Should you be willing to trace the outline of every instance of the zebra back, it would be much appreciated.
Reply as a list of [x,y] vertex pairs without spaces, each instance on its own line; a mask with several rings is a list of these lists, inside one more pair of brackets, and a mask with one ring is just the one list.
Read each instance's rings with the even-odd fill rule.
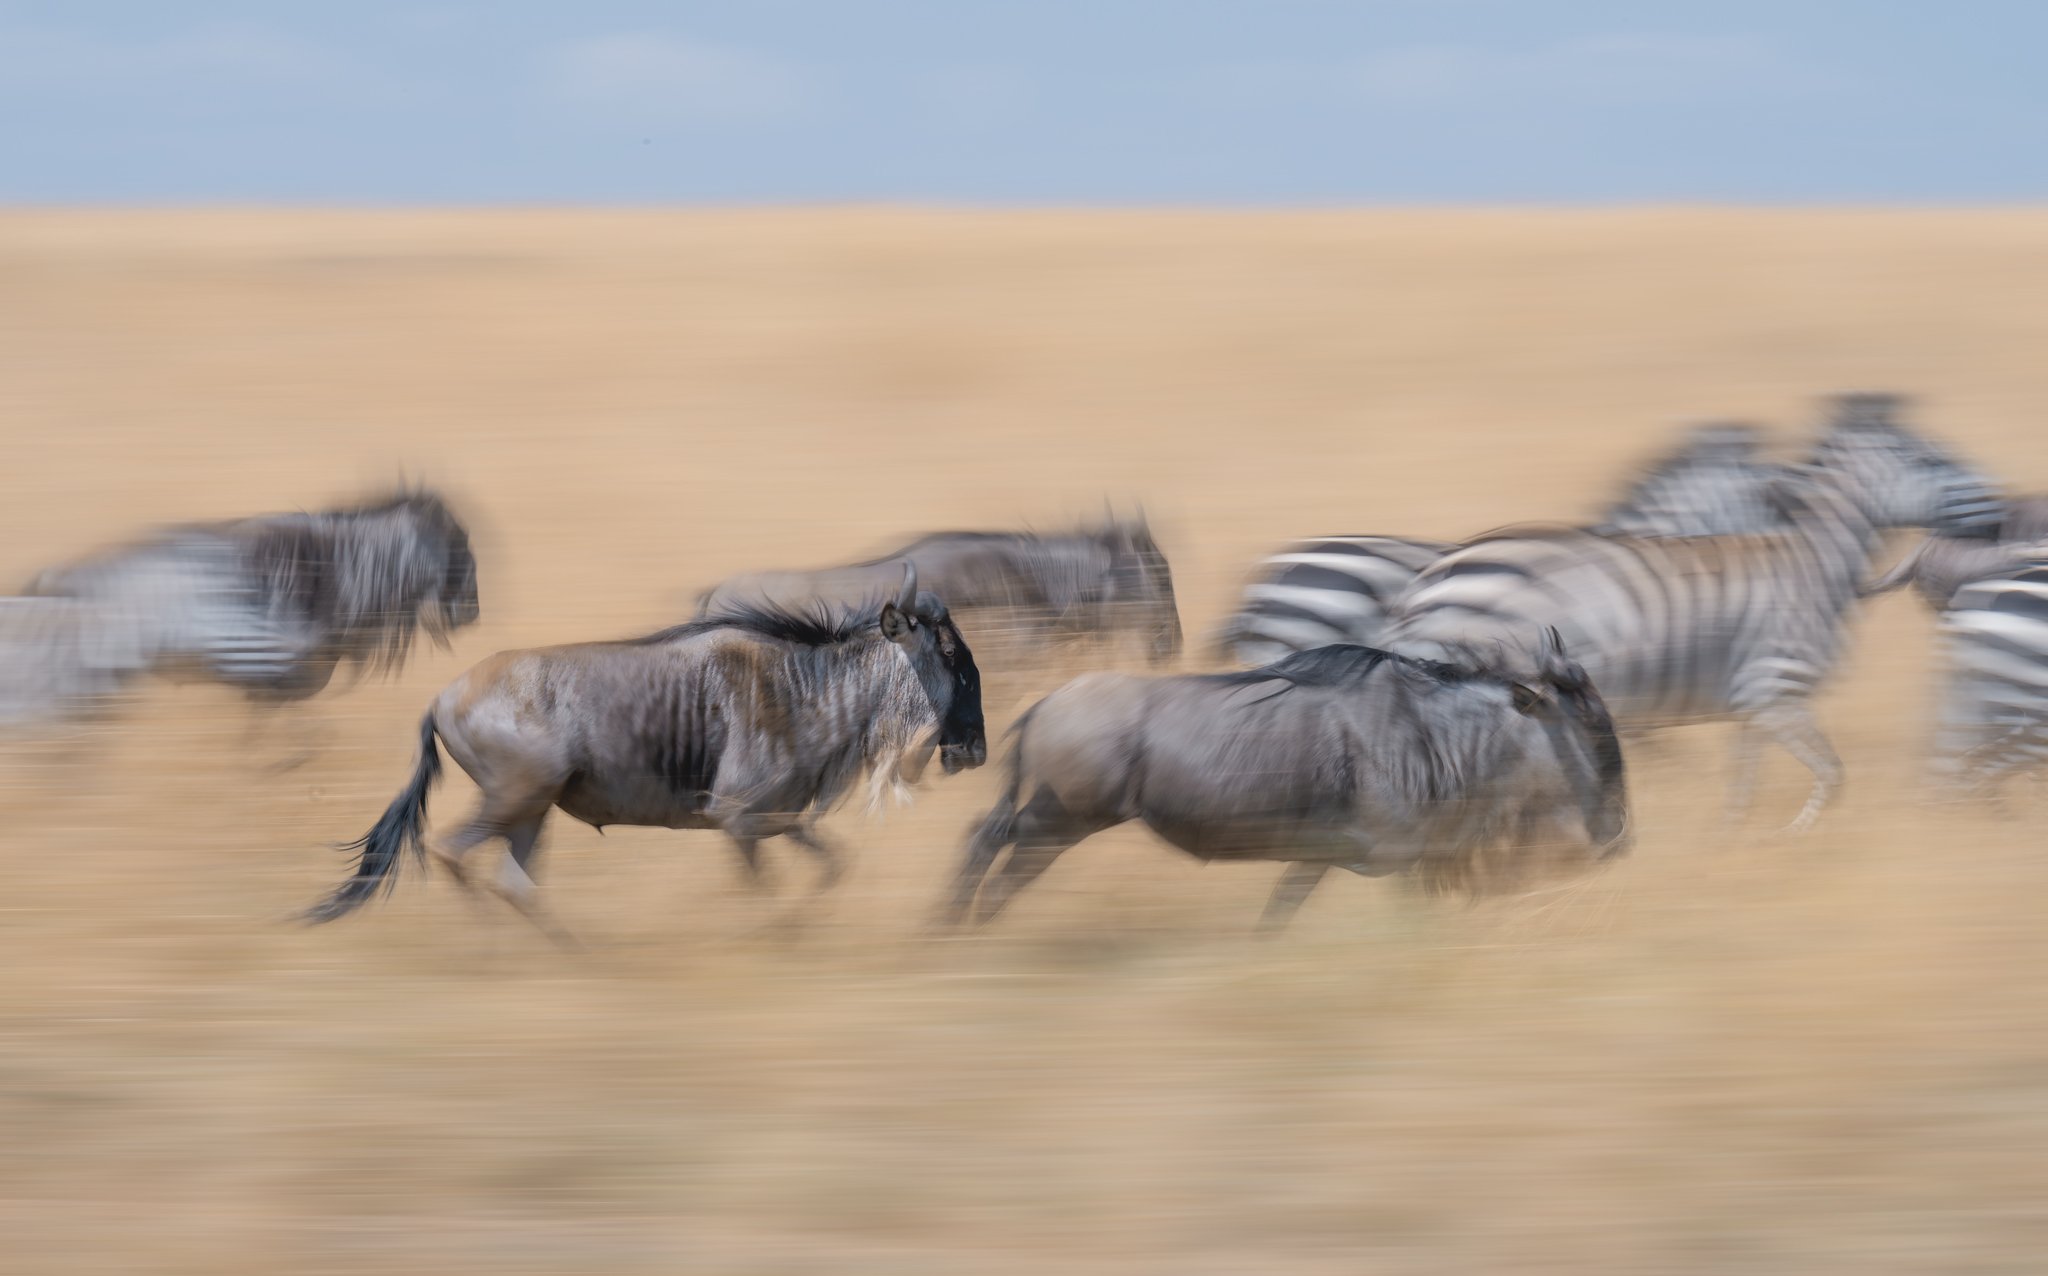
[[1878,531],[1835,477],[1787,475],[1772,486],[1784,520],[1775,532],[1699,537],[1608,537],[1584,529],[1513,530],[1474,542],[1423,571],[1390,618],[1386,645],[1405,654],[1456,660],[1471,648],[1502,647],[1510,660],[1526,660],[1537,635],[1550,625],[1564,633],[1566,650],[1583,663],[1617,718],[1641,726],[1745,714],[1772,701],[1809,694],[1830,673],[1842,644],[1843,623],[1877,546]]
[[[1261,561],[1243,591],[1240,606],[1219,632],[1217,646],[1244,664],[1264,664],[1298,651],[1339,643],[1374,646],[1384,638],[1388,609],[1419,572],[1455,547],[1447,542],[1388,536],[1347,536],[1301,542]],[[1780,517],[1764,491],[1781,469],[1753,459],[1761,440],[1755,426],[1712,422],[1692,429],[1676,448],[1652,461],[1594,530],[1601,534],[1694,535],[1763,530],[1777,525]]]
[[1423,568],[1454,547],[1447,542],[1390,536],[1358,535],[1329,537],[1299,542],[1260,561],[1243,592],[1240,607],[1220,631],[1214,643],[1221,651],[1248,665],[1265,665],[1293,653],[1336,644],[1374,645],[1391,602]]
[[1781,521],[1767,491],[1785,469],[1761,459],[1762,431],[1745,423],[1708,423],[1688,430],[1675,448],[1644,465],[1626,490],[1589,529],[1602,535],[1679,536],[1734,534],[1771,530]]

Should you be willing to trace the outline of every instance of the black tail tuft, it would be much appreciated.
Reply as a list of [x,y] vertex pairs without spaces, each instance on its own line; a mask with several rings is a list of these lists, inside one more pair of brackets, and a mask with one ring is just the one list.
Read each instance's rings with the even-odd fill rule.
[[358,852],[355,873],[328,897],[302,915],[307,924],[324,923],[348,914],[395,883],[393,871],[403,851],[410,848],[414,858],[423,861],[426,807],[429,792],[442,770],[432,710],[420,722],[420,757],[410,781],[367,834],[341,848]]

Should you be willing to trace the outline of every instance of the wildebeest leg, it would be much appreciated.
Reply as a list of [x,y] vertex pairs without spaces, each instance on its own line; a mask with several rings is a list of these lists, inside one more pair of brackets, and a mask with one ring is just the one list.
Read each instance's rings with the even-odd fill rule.
[[759,838],[731,835],[734,846],[740,859],[746,884],[750,890],[760,893],[768,889],[769,881],[759,855]]
[[960,867],[956,874],[952,893],[940,910],[936,920],[939,926],[949,928],[956,926],[967,916],[983,881],[997,858],[1015,837],[1017,816],[1014,793],[1005,791],[984,818],[971,837]]
[[1268,933],[1276,932],[1286,926],[1331,866],[1323,861],[1297,861],[1288,863],[1270,897],[1259,924],[1259,930]]
[[466,889],[473,886],[464,865],[464,858],[477,847],[494,837],[512,838],[514,829],[525,822],[543,819],[550,805],[544,801],[536,808],[530,803],[510,801],[487,794],[475,814],[460,829],[437,846],[429,845],[430,858]]
[[252,741],[258,733],[256,728],[264,725],[289,726],[293,729],[288,751],[284,751],[262,768],[265,774],[278,775],[297,769],[318,754],[327,732],[322,728],[327,724],[305,708],[287,709],[258,704],[251,712],[255,724],[248,736]]
[[566,948],[580,947],[540,899],[532,872],[546,815],[545,810],[506,829],[508,850],[492,888],[554,942]]
[[835,886],[843,875],[844,867],[843,861],[834,848],[818,836],[814,829],[805,824],[799,823],[786,830],[785,835],[813,856],[820,864],[820,877],[815,890],[822,892]]
[[987,925],[1017,893],[1035,880],[1066,850],[1107,825],[1102,823],[1075,819],[1048,789],[1041,788],[1018,814],[1014,824],[1014,848],[995,877],[985,882],[980,893],[980,909],[976,924]]

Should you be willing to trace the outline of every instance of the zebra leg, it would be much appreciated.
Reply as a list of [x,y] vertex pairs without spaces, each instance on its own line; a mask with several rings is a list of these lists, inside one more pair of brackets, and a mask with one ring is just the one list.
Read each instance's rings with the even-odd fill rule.
[[2002,738],[1992,713],[1986,685],[1960,668],[1951,670],[1940,692],[1928,777],[1933,796],[1946,800],[1960,800],[1970,796],[1972,773],[1977,771]]
[[1274,933],[1286,927],[1302,904],[1328,871],[1330,864],[1320,861],[1297,861],[1288,863],[1268,900],[1257,929],[1263,933]]
[[[1748,724],[1766,733],[1808,768],[1814,777],[1814,784],[1808,799],[1797,816],[1783,831],[1789,833],[1802,833],[1809,829],[1842,783],[1844,772],[1839,757],[1812,717],[1810,706],[1802,701],[1781,701],[1754,715]],[[1753,780],[1756,756],[1761,750],[1752,750],[1750,765]]]
[[1762,732],[1753,719],[1743,719],[1737,724],[1732,767],[1724,813],[1724,827],[1732,829],[1740,825],[1752,805],[1762,754]]

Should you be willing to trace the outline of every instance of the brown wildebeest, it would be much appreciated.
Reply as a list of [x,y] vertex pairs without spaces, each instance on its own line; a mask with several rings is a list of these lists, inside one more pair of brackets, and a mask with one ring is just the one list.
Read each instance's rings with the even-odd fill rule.
[[[1553,632],[1546,636],[1539,674],[1526,682],[1356,646],[1324,646],[1248,672],[1148,678],[1111,674],[1084,675],[1039,702],[1018,722],[1007,787],[971,840],[942,920],[957,923],[979,902],[978,921],[986,922],[1065,851],[1096,832],[1137,819],[1173,846],[1205,860],[1258,859],[1290,862],[1265,911],[1264,926],[1283,925],[1330,867],[1374,877],[1505,842],[1520,845],[1566,828],[1608,856],[1625,848],[1628,819],[1624,764],[1612,722],[1584,672],[1565,658]],[[989,877],[998,855],[1014,846],[1000,871]]]
[[840,874],[838,859],[812,826],[867,767],[921,769],[935,747],[946,773],[980,765],[987,755],[978,670],[968,645],[936,595],[918,592],[915,572],[906,572],[898,597],[858,608],[798,614],[766,608],[743,608],[640,638],[501,653],[471,669],[442,692],[420,723],[421,755],[410,782],[362,840],[355,874],[307,914],[313,922],[342,917],[386,887],[403,849],[423,857],[426,799],[440,769],[436,739],[482,790],[481,809],[435,856],[465,884],[464,855],[493,836],[509,846],[493,888],[543,928],[560,935],[537,906],[531,866],[545,819],[554,807],[599,829],[614,824],[723,831],[736,845],[750,875],[758,879],[757,845],[764,838],[785,835],[821,861],[826,887]]

